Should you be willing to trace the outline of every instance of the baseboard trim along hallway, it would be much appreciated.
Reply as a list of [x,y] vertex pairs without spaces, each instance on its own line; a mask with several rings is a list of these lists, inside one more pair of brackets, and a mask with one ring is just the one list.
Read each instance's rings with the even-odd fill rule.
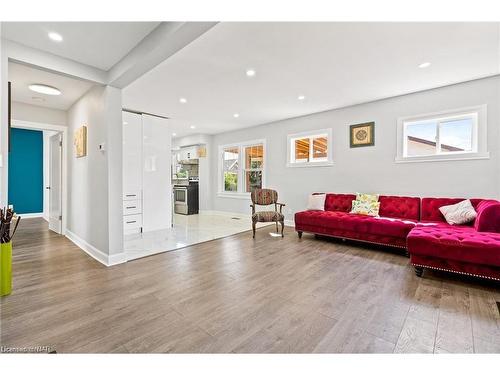
[[65,234],[67,238],[71,241],[90,256],[102,264],[108,267],[126,262],[126,258],[125,253],[114,254],[112,255],[108,255],[103,252],[87,242],[83,239],[74,233],[67,229]]

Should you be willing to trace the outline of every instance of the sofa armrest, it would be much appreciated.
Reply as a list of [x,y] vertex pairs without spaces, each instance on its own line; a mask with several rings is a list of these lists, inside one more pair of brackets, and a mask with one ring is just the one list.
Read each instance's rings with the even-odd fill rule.
[[475,220],[474,227],[478,232],[491,232],[500,233],[500,202],[493,200],[483,200],[477,207],[477,216]]

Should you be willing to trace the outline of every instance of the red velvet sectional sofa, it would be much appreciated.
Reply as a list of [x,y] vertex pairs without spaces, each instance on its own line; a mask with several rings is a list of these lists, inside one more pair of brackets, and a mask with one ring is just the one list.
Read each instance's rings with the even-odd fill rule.
[[442,206],[458,203],[464,199],[457,198],[426,198],[395,196],[379,196],[380,205],[379,216],[375,217],[350,213],[352,202],[357,196],[353,194],[326,194],[324,211],[311,210],[295,213],[295,228],[299,236],[304,232],[395,247],[404,250],[410,257],[410,262],[414,266],[417,276],[421,277],[425,268],[447,271],[496,280],[500,281],[500,202],[495,200],[479,199],[470,199],[477,213],[477,218],[469,225],[449,225],[439,210]]

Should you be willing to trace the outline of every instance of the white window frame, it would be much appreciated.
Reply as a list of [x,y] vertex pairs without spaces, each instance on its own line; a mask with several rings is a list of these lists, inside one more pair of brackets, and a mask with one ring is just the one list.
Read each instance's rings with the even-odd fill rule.
[[[220,145],[218,148],[218,190],[217,197],[244,199],[250,199],[250,193],[245,191],[245,171],[250,171],[253,169],[246,169],[244,164],[245,160],[245,147],[262,145],[264,155],[263,159],[262,178],[262,186],[266,187],[267,152],[266,145],[266,138],[242,142]],[[228,192],[224,191],[224,181],[223,158],[224,149],[228,148],[239,148],[238,159],[238,184],[236,192]]]
[[[287,137],[287,167],[320,167],[329,166],[333,165],[332,133],[332,128],[322,129],[298,133],[290,134]],[[310,149],[309,151],[310,155],[314,155],[313,152],[313,138],[321,137],[322,135],[327,137],[327,161],[317,161],[311,160],[307,162],[295,162],[295,149],[294,145],[296,140],[299,139],[309,138],[310,140],[309,145]]]
[[[482,105],[460,108],[456,109],[413,116],[402,117],[398,118],[397,137],[397,153],[395,161],[398,163],[417,162],[427,162],[480,159],[489,159],[489,153],[487,150],[487,105]],[[472,144],[472,151],[458,151],[443,153],[440,152],[439,136],[439,123],[464,117],[469,117],[473,115]],[[407,146],[406,142],[407,134],[406,130],[407,126],[415,122],[422,122],[432,120],[438,120],[436,147],[438,151],[435,155],[411,156],[407,156]]]

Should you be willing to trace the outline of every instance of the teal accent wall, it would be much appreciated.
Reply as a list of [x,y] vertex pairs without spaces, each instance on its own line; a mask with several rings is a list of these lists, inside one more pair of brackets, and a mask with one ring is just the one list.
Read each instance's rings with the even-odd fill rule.
[[28,213],[39,213],[43,212],[43,132],[41,131],[12,128],[11,133],[11,149],[8,160],[9,167],[8,172],[8,202],[14,206],[15,212],[19,214]]

